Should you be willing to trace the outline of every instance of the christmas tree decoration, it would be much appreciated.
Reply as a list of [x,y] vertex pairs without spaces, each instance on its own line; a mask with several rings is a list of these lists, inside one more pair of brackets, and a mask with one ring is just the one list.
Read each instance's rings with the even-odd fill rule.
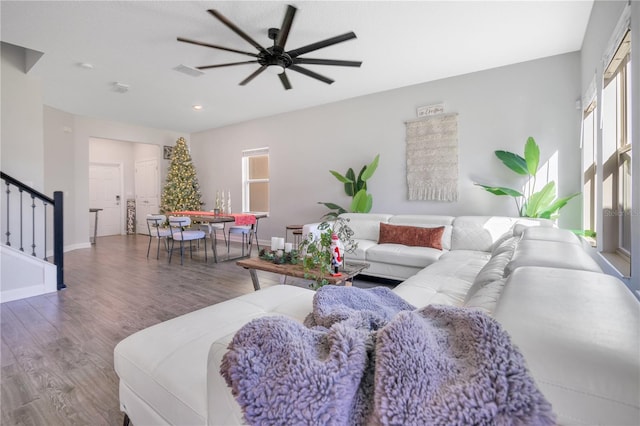
[[201,200],[201,194],[195,168],[192,161],[186,141],[183,137],[180,137],[172,151],[170,163],[165,185],[162,192],[161,199],[161,211],[164,213],[169,213],[177,211],[199,211],[204,203]]

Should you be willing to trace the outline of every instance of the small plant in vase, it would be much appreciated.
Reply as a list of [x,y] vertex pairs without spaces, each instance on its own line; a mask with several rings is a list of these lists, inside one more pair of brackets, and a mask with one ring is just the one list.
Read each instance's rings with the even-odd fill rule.
[[335,246],[335,235],[340,241],[344,252],[353,253],[357,247],[357,242],[353,241],[354,232],[348,225],[349,219],[338,217],[335,221],[329,222],[322,222],[318,227],[320,234],[316,236],[310,233],[300,244],[299,251],[304,269],[306,278],[314,281],[309,286],[315,290],[329,283],[324,277],[334,272],[333,268],[334,264],[334,254],[332,248],[332,240]]

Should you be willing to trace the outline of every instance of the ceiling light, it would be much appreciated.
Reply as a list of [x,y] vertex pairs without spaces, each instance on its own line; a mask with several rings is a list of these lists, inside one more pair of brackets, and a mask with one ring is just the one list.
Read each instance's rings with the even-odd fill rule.
[[203,106],[201,105],[194,105],[192,106],[193,110],[199,111],[203,109]]
[[280,74],[284,73],[285,69],[283,66],[279,65],[269,65],[267,69],[267,71],[268,71],[273,74]]
[[92,64],[88,63],[79,63],[78,66],[85,69],[92,69],[95,67]]

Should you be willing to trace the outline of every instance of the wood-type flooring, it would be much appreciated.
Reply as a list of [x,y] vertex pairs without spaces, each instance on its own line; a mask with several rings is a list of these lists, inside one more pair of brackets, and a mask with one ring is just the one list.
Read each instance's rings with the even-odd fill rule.
[[[249,273],[231,261],[214,263],[209,247],[209,261],[205,263],[202,248],[190,258],[187,251],[182,267],[175,251],[171,265],[161,247],[160,259],[156,260],[153,244],[150,257],[146,257],[148,237],[143,235],[99,237],[95,246],[65,253],[65,283],[68,288],[54,293],[1,304],[0,391],[1,425],[84,426],[121,425],[123,419],[118,400],[118,379],[113,367],[113,349],[120,340],[139,330],[186,313],[251,292],[253,288]],[[262,288],[280,284],[279,276],[265,272],[257,272]],[[287,284],[307,286],[308,281],[288,278]],[[357,279],[353,285],[367,287],[377,284]],[[233,242],[231,256],[240,254],[240,244]],[[222,242],[217,251],[226,259],[226,248]]]

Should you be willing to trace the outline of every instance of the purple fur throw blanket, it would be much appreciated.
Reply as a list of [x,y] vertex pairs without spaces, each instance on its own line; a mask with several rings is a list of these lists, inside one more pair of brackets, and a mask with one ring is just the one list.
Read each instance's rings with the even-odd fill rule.
[[324,286],[315,294],[313,312],[305,321],[306,326],[290,318],[279,316],[264,317],[251,321],[237,332],[223,358],[220,371],[242,409],[245,421],[255,425],[309,424],[338,425],[554,425],[556,420],[551,407],[528,374],[523,357],[497,322],[481,312],[446,306],[435,305],[416,310],[386,288],[360,289],[352,287]]

